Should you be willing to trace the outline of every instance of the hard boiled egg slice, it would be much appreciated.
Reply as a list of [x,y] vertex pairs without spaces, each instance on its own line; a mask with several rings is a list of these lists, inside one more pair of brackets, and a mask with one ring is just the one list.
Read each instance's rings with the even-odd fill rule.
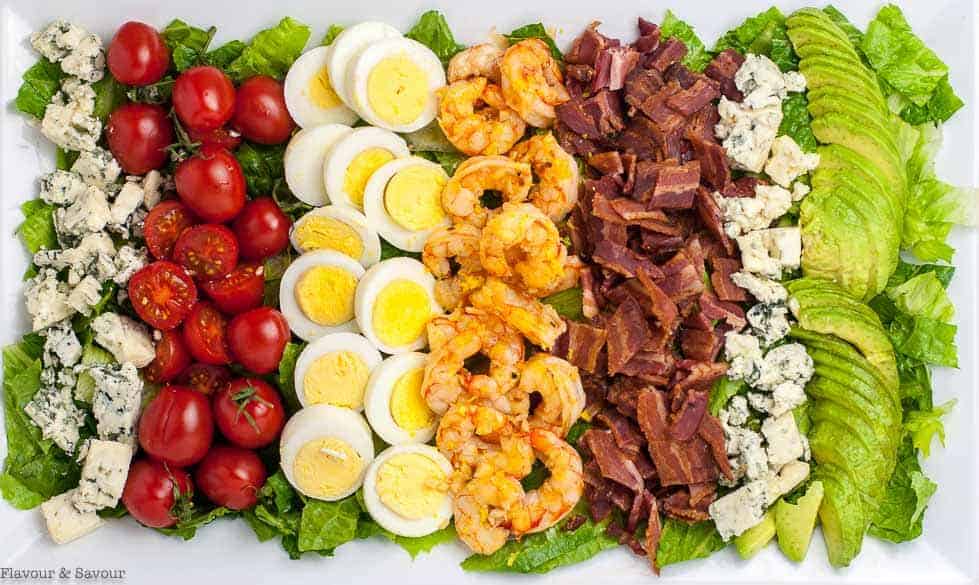
[[354,209],[341,206],[329,205],[312,210],[301,217],[293,226],[290,233],[290,240],[295,249],[301,253],[323,249],[341,252],[359,262],[366,268],[379,261],[381,251],[380,242],[377,232],[369,226],[366,217]]
[[348,75],[347,70],[355,58],[365,47],[388,38],[397,38],[402,36],[400,31],[390,25],[380,22],[363,22],[344,29],[336,38],[331,45],[331,51],[327,61],[327,65],[330,81],[335,92],[349,107],[353,103],[350,99],[346,81]]
[[382,361],[380,353],[365,337],[354,333],[344,332],[325,335],[309,344],[298,357],[294,373],[294,385],[299,401],[305,406],[328,404],[360,411],[364,405],[365,393],[371,373]]
[[323,178],[323,167],[327,153],[337,140],[351,131],[350,127],[339,124],[326,124],[301,130],[292,137],[284,154],[284,173],[287,186],[300,201],[313,206],[324,206],[329,200]]
[[382,261],[373,266],[366,272],[357,288],[355,303],[355,315],[362,334],[384,353],[396,354],[419,350],[427,345],[427,323],[434,316],[444,312],[435,299],[435,280],[420,261],[410,258],[398,257]]
[[341,253],[328,250],[321,250],[301,255],[289,266],[281,278],[279,294],[280,309],[295,334],[307,341],[312,341],[329,333],[357,331],[354,307],[358,285],[365,272],[360,263]]
[[373,173],[364,190],[364,211],[369,225],[373,228],[386,240],[398,248],[412,252],[421,252],[428,237],[439,227],[450,225],[451,221],[444,211],[441,202],[441,193],[449,177],[440,165],[418,157],[409,157],[390,161]]
[[364,400],[366,417],[374,431],[386,442],[393,445],[412,443],[427,443],[435,434],[439,420],[428,406],[421,392],[427,355],[418,351],[389,356],[375,368],[368,381]]
[[373,173],[383,165],[395,159],[408,157],[410,153],[406,142],[394,133],[379,128],[361,127],[353,130],[334,145],[327,154],[322,170],[322,178],[331,201],[335,204],[348,206],[362,211],[365,187]]
[[289,420],[283,429],[280,441],[281,466],[287,479],[293,487],[307,497],[327,501],[335,501],[351,495],[359,488],[374,457],[374,447],[371,431],[363,417],[352,410],[325,404],[320,404],[303,408]]
[[397,535],[408,537],[418,537],[430,534],[447,526],[452,518],[452,499],[448,489],[452,467],[449,461],[433,446],[419,444],[393,446],[379,454],[368,470],[364,483],[364,499],[368,513],[380,526]]
[[332,47],[316,47],[300,56],[289,69],[284,82],[284,93],[287,109],[299,127],[304,128],[333,123],[351,125],[357,121],[358,115],[344,104],[331,85],[328,68],[328,61]]
[[352,100],[349,105],[371,124],[398,132],[412,132],[426,126],[435,118],[437,111],[437,98],[435,92],[447,83],[441,62],[431,49],[414,40],[402,37],[382,40],[364,48],[347,69],[346,90]]

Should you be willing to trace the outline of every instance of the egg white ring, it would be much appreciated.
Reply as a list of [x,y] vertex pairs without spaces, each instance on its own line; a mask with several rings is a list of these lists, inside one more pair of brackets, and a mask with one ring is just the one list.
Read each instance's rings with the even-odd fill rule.
[[323,67],[327,67],[332,45],[316,47],[302,54],[290,67],[284,81],[284,93],[287,110],[292,118],[301,129],[332,123],[351,125],[357,121],[359,115],[343,103],[338,104],[330,108],[323,108],[315,104],[307,92],[312,78],[320,73]]
[[369,224],[365,216],[355,209],[347,207],[334,205],[327,205],[309,211],[297,220],[290,229],[290,241],[295,249],[301,254],[309,252],[300,246],[295,236],[298,227],[310,217],[325,217],[339,221],[351,227],[359,236],[364,248],[361,256],[358,260],[365,269],[380,261],[381,249],[380,240],[377,233]]
[[[370,428],[362,416],[352,410],[325,404],[321,404],[303,408],[289,419],[282,431],[280,442],[280,451],[281,467],[289,483],[298,491],[309,497],[326,501],[336,501],[351,495],[359,489],[374,458],[374,445]],[[328,499],[320,498],[304,492],[297,482],[294,473],[295,458],[304,445],[311,441],[332,437],[348,443],[360,456],[364,462],[364,467],[359,477],[349,489]]]
[[395,257],[380,262],[368,269],[358,284],[355,300],[355,318],[362,334],[384,353],[393,355],[421,350],[427,346],[427,333],[424,329],[416,340],[401,346],[391,346],[381,341],[373,330],[373,310],[377,295],[393,280],[406,279],[420,285],[425,291],[429,300],[433,316],[444,313],[444,310],[435,299],[435,279],[420,261],[406,257]]
[[325,124],[301,130],[294,135],[287,146],[283,157],[285,181],[291,192],[301,201],[312,206],[322,206],[330,202],[323,181],[323,167],[327,153],[336,142],[351,131],[350,127],[338,124]]
[[416,352],[410,352],[390,356],[374,368],[368,382],[364,398],[364,413],[374,432],[389,444],[394,445],[417,443],[421,444],[426,443],[435,435],[438,425],[437,417],[430,426],[411,432],[399,426],[392,414],[390,404],[395,384],[402,376],[415,369],[424,368],[427,360],[427,354]]
[[354,158],[364,151],[371,148],[381,148],[389,151],[398,159],[410,156],[410,151],[404,139],[390,131],[372,127],[361,127],[355,129],[334,144],[326,155],[321,171],[324,184],[330,200],[334,205],[344,205],[362,212],[362,207],[354,202],[344,188],[346,173]]
[[[428,238],[439,228],[451,225],[451,218],[446,213],[442,222],[426,230],[413,231],[401,225],[391,217],[387,209],[385,197],[387,185],[395,175],[407,168],[414,166],[424,166],[434,168],[448,180],[448,176],[440,165],[419,157],[411,157],[392,160],[381,167],[371,175],[364,192],[364,211],[368,224],[374,228],[380,236],[399,249],[411,252],[421,252]],[[441,209],[441,198],[438,203]]]
[[317,250],[300,256],[287,268],[280,281],[279,298],[280,309],[295,334],[306,341],[313,341],[327,334],[342,332],[358,332],[356,318],[335,326],[322,325],[309,319],[300,307],[295,295],[295,288],[300,277],[308,270],[317,266],[336,266],[353,274],[358,281],[358,286],[366,271],[362,265],[345,254],[331,250]]
[[[378,455],[370,466],[364,479],[364,501],[368,512],[377,523],[390,532],[406,537],[421,537],[432,533],[448,525],[453,515],[452,497],[447,493],[436,516],[422,519],[406,519],[383,504],[377,491],[377,475],[381,467],[394,456],[405,454],[419,454],[428,458],[435,462],[448,478],[453,472],[450,462],[434,447],[421,444],[408,444],[390,447]],[[396,524],[391,521],[391,516],[395,516],[405,524]]]
[[[309,368],[320,358],[328,354],[345,351],[353,353],[361,359],[371,373],[382,363],[382,355],[364,336],[346,331],[322,336],[306,346],[297,360],[294,370],[294,385],[297,396],[303,407],[312,405],[307,403],[305,388],[305,376]],[[352,410],[359,411],[363,410],[363,405]],[[366,403],[366,387],[364,402]]]
[[[350,105],[361,117],[372,125],[401,133],[413,132],[426,126],[436,118],[438,101],[435,91],[446,85],[445,73],[440,60],[428,47],[414,40],[402,37],[384,39],[368,46],[361,51],[347,69],[346,87],[351,99]],[[368,93],[368,83],[371,72],[381,60],[395,53],[403,53],[417,65],[425,73],[428,90],[428,95],[422,111],[416,119],[408,123],[396,125],[385,121],[378,116],[371,105]]]
[[337,94],[349,108],[352,104],[346,87],[347,70],[357,55],[366,47],[384,39],[401,37],[402,33],[391,25],[381,22],[369,22],[360,23],[346,28],[339,34],[331,45],[332,49],[328,61],[328,71],[331,84]]

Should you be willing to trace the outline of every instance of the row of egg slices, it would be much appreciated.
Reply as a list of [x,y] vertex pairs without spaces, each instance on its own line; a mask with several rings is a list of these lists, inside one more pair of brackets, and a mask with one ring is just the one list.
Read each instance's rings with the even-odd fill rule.
[[305,407],[292,417],[283,430],[280,442],[281,466],[288,481],[306,497],[327,501],[335,501],[349,496],[363,486],[364,502],[368,512],[377,523],[394,534],[409,537],[424,536],[447,526],[453,515],[452,500],[447,487],[453,466],[435,447],[422,444],[403,444],[390,447],[376,456],[371,430],[362,416],[350,409],[324,404]]

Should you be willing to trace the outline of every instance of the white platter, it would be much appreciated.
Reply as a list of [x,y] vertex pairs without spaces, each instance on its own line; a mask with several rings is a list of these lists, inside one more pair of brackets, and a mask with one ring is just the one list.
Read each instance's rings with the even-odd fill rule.
[[[667,7],[692,24],[708,43],[733,25],[771,5],[766,0],[687,0],[637,3],[613,0],[497,0],[493,2],[464,2],[449,0],[375,0],[339,1],[293,0],[224,2],[125,0],[19,0],[0,3],[0,102],[4,107],[0,120],[0,343],[13,343],[29,327],[23,307],[21,277],[29,259],[13,232],[21,219],[17,206],[36,195],[36,176],[53,168],[53,148],[11,108],[22,74],[36,59],[26,40],[29,33],[59,15],[109,37],[120,23],[131,18],[162,26],[175,16],[196,25],[218,25],[218,41],[245,37],[289,14],[312,26],[314,43],[330,25],[382,19],[405,31],[423,11],[440,5],[458,39],[470,42],[483,40],[494,26],[499,32],[542,19],[564,46],[592,20],[604,20],[603,33],[632,39],[639,14],[658,23]],[[412,562],[398,546],[376,539],[345,544],[334,558],[310,557],[291,562],[275,542],[259,543],[244,521],[220,521],[200,531],[196,539],[188,543],[141,528],[131,519],[114,521],[90,537],[59,548],[46,537],[39,512],[16,511],[0,502],[0,568],[26,569],[113,569],[125,571],[123,579],[103,581],[139,583],[259,582],[296,583],[453,583],[650,583],[656,580],[646,562],[622,548],[604,553],[591,561],[535,577],[464,573],[457,565],[466,555],[462,545],[444,545]],[[936,403],[956,397],[959,405],[947,419],[948,448],[934,448],[925,470],[940,485],[926,515],[924,536],[910,544],[892,545],[867,537],[863,552],[847,570],[829,568],[821,538],[817,536],[805,564],[792,564],[772,546],[749,562],[742,562],[732,550],[663,570],[662,583],[973,583],[979,581],[979,458],[975,446],[979,444],[979,314],[977,310],[979,233],[958,229],[953,235],[958,271],[950,292],[958,310],[960,369],[938,371],[934,377]],[[969,0],[900,1],[915,31],[951,66],[951,83],[967,104],[945,128],[945,144],[938,163],[941,178],[957,184],[977,185],[976,134],[976,3]],[[877,2],[837,0],[836,4],[862,28],[879,6]],[[815,2],[778,2],[784,12]],[[6,444],[0,439],[0,460],[6,453]]]

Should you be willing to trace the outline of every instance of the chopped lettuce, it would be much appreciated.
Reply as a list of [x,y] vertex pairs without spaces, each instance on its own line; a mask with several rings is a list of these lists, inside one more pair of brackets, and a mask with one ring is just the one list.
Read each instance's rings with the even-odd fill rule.
[[94,112],[95,117],[104,123],[108,118],[109,114],[126,101],[126,87],[120,83],[112,75],[105,75],[102,79],[92,85],[93,89],[96,94],[96,98]]
[[289,342],[284,349],[280,362],[276,381],[284,400],[287,411],[291,414],[297,411],[301,408],[294,386],[294,373],[297,359],[305,347],[304,343]]
[[239,58],[244,51],[247,45],[241,41],[237,40],[232,40],[215,49],[208,52],[203,56],[202,61],[204,63],[224,70],[228,68],[232,62]]
[[304,506],[302,511],[298,535],[298,547],[301,552],[316,551],[331,551],[337,547],[356,538],[358,521],[361,513],[361,508],[353,495],[344,499],[334,502],[327,502],[316,500],[309,500]]
[[418,21],[405,35],[406,37],[422,43],[434,52],[445,66],[454,55],[463,50],[465,46],[458,43],[450,29],[442,13],[436,10],[430,10],[421,15]]
[[910,436],[914,447],[922,452],[926,457],[930,456],[930,448],[933,439],[937,436],[941,445],[945,447],[945,432],[942,417],[951,412],[957,401],[953,399],[943,404],[928,410],[916,410],[906,413],[904,424],[905,430]]
[[169,75],[155,83],[145,86],[128,88],[126,92],[127,97],[130,101],[161,105],[169,103],[171,99],[173,86],[175,82],[175,78]]
[[894,303],[897,309],[907,314],[926,317],[948,323],[952,321],[955,313],[955,308],[948,296],[942,283],[934,272],[925,272],[909,279],[900,285],[885,289],[886,294]]
[[327,30],[320,44],[323,46],[327,46],[333,43],[337,36],[346,28],[340,25],[332,24]]
[[956,326],[923,316],[914,316],[899,312],[892,320],[887,331],[896,352],[916,359],[925,363],[951,367],[957,367],[957,348],[955,342]]
[[53,97],[59,90],[61,81],[65,74],[59,65],[42,58],[22,75],[23,82],[18,91],[15,101],[15,105],[18,110],[35,118],[39,119],[43,118],[47,106]]
[[861,52],[860,46],[864,36],[863,32],[853,25],[845,15],[834,6],[828,5],[822,11],[829,16],[832,21],[843,30],[857,51]]
[[262,145],[244,141],[235,153],[244,175],[249,193],[254,196],[268,195],[272,192],[276,185],[284,176],[283,158],[285,150],[285,145]]
[[259,32],[252,39],[244,48],[239,56],[227,66],[227,74],[237,83],[256,75],[266,75],[279,79],[285,75],[291,65],[302,52],[310,36],[310,30],[308,26],[290,17],[285,17],[277,25]]
[[573,287],[546,297],[541,301],[552,306],[557,312],[561,316],[570,320],[579,321],[583,320],[582,305],[582,289],[579,287]]
[[398,248],[386,240],[381,237],[381,260],[384,260],[397,257],[408,257],[416,259],[421,259],[421,253],[408,252]]
[[915,539],[922,534],[923,515],[929,500],[936,490],[938,486],[922,473],[915,448],[910,439],[905,439],[899,448],[897,464],[885,492],[884,497],[869,528],[869,533],[874,536],[894,542],[903,542]]
[[705,521],[692,524],[666,517],[662,530],[656,561],[657,566],[661,568],[673,564],[695,559],[706,558],[725,547],[725,544],[712,521]]
[[728,403],[733,396],[747,392],[747,384],[742,380],[733,380],[725,376],[720,378],[714,383],[710,393],[708,405],[708,410],[712,415],[717,416],[721,410],[725,408]]
[[39,199],[33,199],[21,204],[21,211],[25,219],[16,230],[30,253],[35,253],[43,248],[50,249],[58,247],[57,237],[53,222],[54,207]]
[[161,32],[164,41],[170,50],[174,67],[179,73],[200,63],[217,30],[214,26],[205,30],[191,25],[179,19],[174,19]]
[[778,131],[778,135],[786,135],[793,139],[804,152],[815,152],[818,144],[812,130],[811,123],[812,118],[808,110],[808,100],[805,93],[792,93],[782,104],[783,118]]
[[671,10],[667,10],[663,20],[660,26],[662,39],[666,39],[675,37],[684,42],[688,51],[682,62],[693,71],[702,71],[711,60],[711,56],[707,51],[704,44],[696,34],[692,26],[678,18]]
[[563,62],[563,54],[557,46],[554,40],[546,30],[543,24],[539,22],[538,23],[528,24],[515,29],[508,34],[504,35],[510,44],[512,44],[528,38],[538,38],[544,41],[549,48],[553,57],[559,62]]
[[747,19],[741,24],[724,34],[716,43],[714,49],[715,54],[731,47],[742,54],[753,53],[767,56],[784,71],[798,70],[798,58],[788,38],[784,14],[776,7],[772,7],[767,10]]
[[232,517],[237,513],[225,507],[214,507],[204,510],[196,511],[186,518],[181,520],[172,527],[158,529],[161,533],[189,540],[196,536],[197,529],[201,528],[219,518],[231,515]]

